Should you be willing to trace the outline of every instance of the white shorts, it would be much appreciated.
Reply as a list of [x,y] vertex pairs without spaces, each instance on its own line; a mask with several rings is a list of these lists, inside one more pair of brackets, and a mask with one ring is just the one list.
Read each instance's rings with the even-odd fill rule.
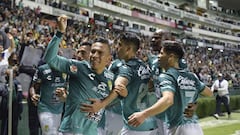
[[107,135],[106,130],[102,128],[97,128],[98,135]]
[[137,131],[126,129],[124,126],[121,131],[120,135],[157,135],[157,133],[158,129],[156,129],[149,131]]
[[168,135],[168,127],[166,123],[159,119],[156,119],[158,127],[158,131],[157,135]]
[[55,135],[59,134],[58,129],[60,125],[61,119],[61,114],[55,114],[48,112],[40,112],[42,113],[38,113],[40,123],[42,132],[42,135]]
[[189,123],[191,124],[186,124],[182,125],[169,129],[169,135],[204,135],[202,129],[199,124],[195,123]]
[[123,121],[122,115],[114,113],[110,111],[106,110],[105,112],[106,120],[105,127],[105,131],[106,135],[118,135],[123,127],[124,124]]
[[70,133],[62,133],[57,135],[82,135],[84,134],[80,134],[78,133],[79,134]]

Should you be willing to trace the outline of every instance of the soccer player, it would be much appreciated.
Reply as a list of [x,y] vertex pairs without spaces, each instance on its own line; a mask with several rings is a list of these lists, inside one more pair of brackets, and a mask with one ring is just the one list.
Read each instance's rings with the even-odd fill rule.
[[52,39],[47,48],[44,59],[48,63],[50,67],[61,72],[66,73],[70,76],[69,79],[69,93],[66,100],[65,105],[65,112],[59,130],[64,135],[97,135],[97,126],[103,114],[103,109],[102,109],[95,113],[88,113],[80,111],[80,104],[85,103],[90,103],[89,98],[103,99],[103,98],[107,97],[112,87],[113,74],[104,68],[110,63],[111,57],[110,48],[107,40],[100,38],[93,43],[91,47],[90,58],[90,62],[84,61],[79,61],[65,58],[57,55],[57,53],[63,34],[66,30],[67,24],[67,16],[63,15],[58,18],[58,31]]
[[[155,96],[153,93],[149,98],[152,103],[150,103],[151,105],[161,98],[161,94],[159,86],[159,82],[160,83],[158,78],[161,72],[162,74],[163,70],[161,67],[161,63],[159,63],[158,59],[158,55],[160,51],[162,46],[162,42],[163,42],[166,40],[170,40],[174,41],[175,39],[171,33],[169,31],[161,29],[158,29],[153,35],[151,39],[151,49],[152,51],[148,56],[147,62],[152,71],[152,76],[150,80],[149,87],[149,89],[150,93],[151,93],[155,92]],[[164,113],[161,113],[161,115],[159,114],[157,119],[158,129],[158,134],[163,135],[167,135],[168,131],[167,125],[165,121],[166,120],[165,115]],[[197,106],[193,104],[190,105],[189,103],[189,108],[186,108],[185,113],[187,117],[192,117],[193,113],[195,110],[191,108]],[[179,66],[184,69],[187,69],[187,64],[185,60],[184,59],[180,59],[179,62]]]
[[77,50],[77,60],[82,61],[82,60],[86,60],[89,61],[89,56],[91,48],[91,43],[87,42],[83,42],[83,44],[82,42]]
[[[157,127],[156,122],[154,118],[150,117],[139,127],[134,127],[128,124],[127,120],[130,115],[135,112],[143,110],[147,107],[147,103],[142,99],[147,95],[148,91],[148,82],[150,78],[151,74],[149,67],[142,61],[136,57],[136,53],[139,48],[140,44],[140,39],[136,34],[127,32],[122,34],[121,34],[119,38],[119,42],[117,48],[117,55],[119,59],[123,61],[122,66],[120,66],[117,72],[118,74],[114,85],[123,85],[127,87],[127,92],[128,92],[126,97],[121,99],[122,114],[124,123],[124,125],[120,133],[122,135],[154,135],[157,131]],[[116,98],[111,93],[108,97],[103,100],[97,102],[97,101],[90,105],[85,104],[81,107],[83,111],[91,112],[95,112],[101,108],[106,107],[112,100]]]
[[[62,88],[63,92],[65,90],[65,81],[66,79],[62,73],[50,68],[47,63],[38,67],[33,78],[33,82],[31,87],[30,89],[30,93],[31,99],[36,106],[37,104],[38,115],[41,127],[42,134],[47,135],[48,135],[58,134],[58,127],[60,126],[62,111],[63,113],[63,101],[65,100],[61,100],[57,95],[55,91],[57,88],[59,92]],[[65,94],[64,96],[66,97],[66,92],[64,92]],[[38,94],[36,93],[40,93],[40,95]]]
[[159,85],[162,96],[155,104],[148,108],[140,112],[133,113],[129,118],[128,123],[133,126],[136,127],[140,126],[144,122],[146,118],[157,115],[165,111],[167,118],[169,126],[169,134],[172,135],[182,134],[187,135],[203,135],[202,129],[197,123],[196,117],[191,117],[189,118],[184,116],[183,111],[187,108],[189,103],[195,103],[198,98],[199,94],[206,96],[212,96],[213,94],[209,88],[201,82],[199,80],[196,75],[190,72],[179,67],[179,60],[183,57],[184,53],[183,49],[179,43],[175,41],[164,41],[159,56],[159,61],[161,64],[161,66],[166,72],[160,74],[159,79],[160,84]]

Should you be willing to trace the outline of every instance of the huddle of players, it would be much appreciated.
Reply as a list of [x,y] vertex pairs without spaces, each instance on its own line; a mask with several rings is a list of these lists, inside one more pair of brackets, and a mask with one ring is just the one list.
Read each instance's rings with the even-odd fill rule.
[[[44,59],[49,67],[42,73],[53,75],[53,71],[57,71],[68,75],[68,90],[66,91],[64,87],[64,83],[60,83],[53,86],[55,93],[54,99],[61,99],[65,101],[64,113],[63,117],[53,115],[49,118],[49,113],[43,114],[39,117],[41,122],[41,117],[46,119],[56,118],[60,121],[54,125],[42,126],[41,127],[45,134],[49,134],[50,128],[55,127],[55,131],[60,123],[58,131],[64,135],[83,135],[112,134],[131,135],[140,134],[138,135],[182,134],[187,135],[193,134],[202,135],[203,133],[200,127],[197,123],[197,119],[194,114],[195,104],[200,93],[206,96],[212,96],[211,90],[206,86],[192,73],[187,70],[186,65],[183,60],[184,51],[180,44],[173,40],[169,32],[163,31],[158,31],[153,35],[151,45],[152,49],[157,55],[149,55],[147,61],[143,61],[135,57],[140,45],[140,39],[136,34],[127,32],[120,34],[116,51],[118,58],[111,63],[111,51],[108,40],[101,38],[97,38],[91,46],[89,56],[86,60],[78,59],[80,60],[67,59],[58,55],[59,46],[62,37],[66,30],[67,24],[67,17],[63,15],[58,18],[58,31],[50,42],[45,53]],[[45,99],[38,97],[32,101],[38,101],[41,106],[46,109],[49,104],[44,106],[40,101]],[[59,76],[50,79],[48,81],[62,82]],[[120,125],[116,125],[114,130],[110,127],[119,122],[117,118],[121,118]],[[56,114],[56,112],[45,109],[45,112]],[[155,94],[149,90],[153,88]],[[50,100],[51,96],[45,94]],[[106,69],[110,62],[109,70]],[[40,88],[40,96],[42,95]],[[37,95],[33,93],[33,97]]]

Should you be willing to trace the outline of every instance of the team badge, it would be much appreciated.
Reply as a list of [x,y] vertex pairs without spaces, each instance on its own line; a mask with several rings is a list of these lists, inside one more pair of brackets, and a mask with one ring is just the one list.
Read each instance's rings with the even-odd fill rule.
[[77,66],[73,65],[70,66],[70,70],[72,73],[76,73],[78,69],[77,70]]
[[44,131],[47,132],[49,131],[49,125],[45,125],[44,127]]
[[62,77],[65,81],[67,78],[67,74],[66,73],[62,73]]
[[112,81],[110,80],[108,80],[108,85],[110,92],[112,89]]

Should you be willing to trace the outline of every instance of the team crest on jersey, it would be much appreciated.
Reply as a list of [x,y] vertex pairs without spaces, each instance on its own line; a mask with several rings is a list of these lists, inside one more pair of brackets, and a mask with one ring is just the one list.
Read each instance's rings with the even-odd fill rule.
[[108,80],[108,84],[109,90],[112,90],[112,81],[110,80]]
[[62,73],[62,77],[65,81],[67,78],[67,74],[66,73]]
[[76,73],[78,69],[77,70],[77,66],[73,65],[70,66],[70,70],[72,73]]

